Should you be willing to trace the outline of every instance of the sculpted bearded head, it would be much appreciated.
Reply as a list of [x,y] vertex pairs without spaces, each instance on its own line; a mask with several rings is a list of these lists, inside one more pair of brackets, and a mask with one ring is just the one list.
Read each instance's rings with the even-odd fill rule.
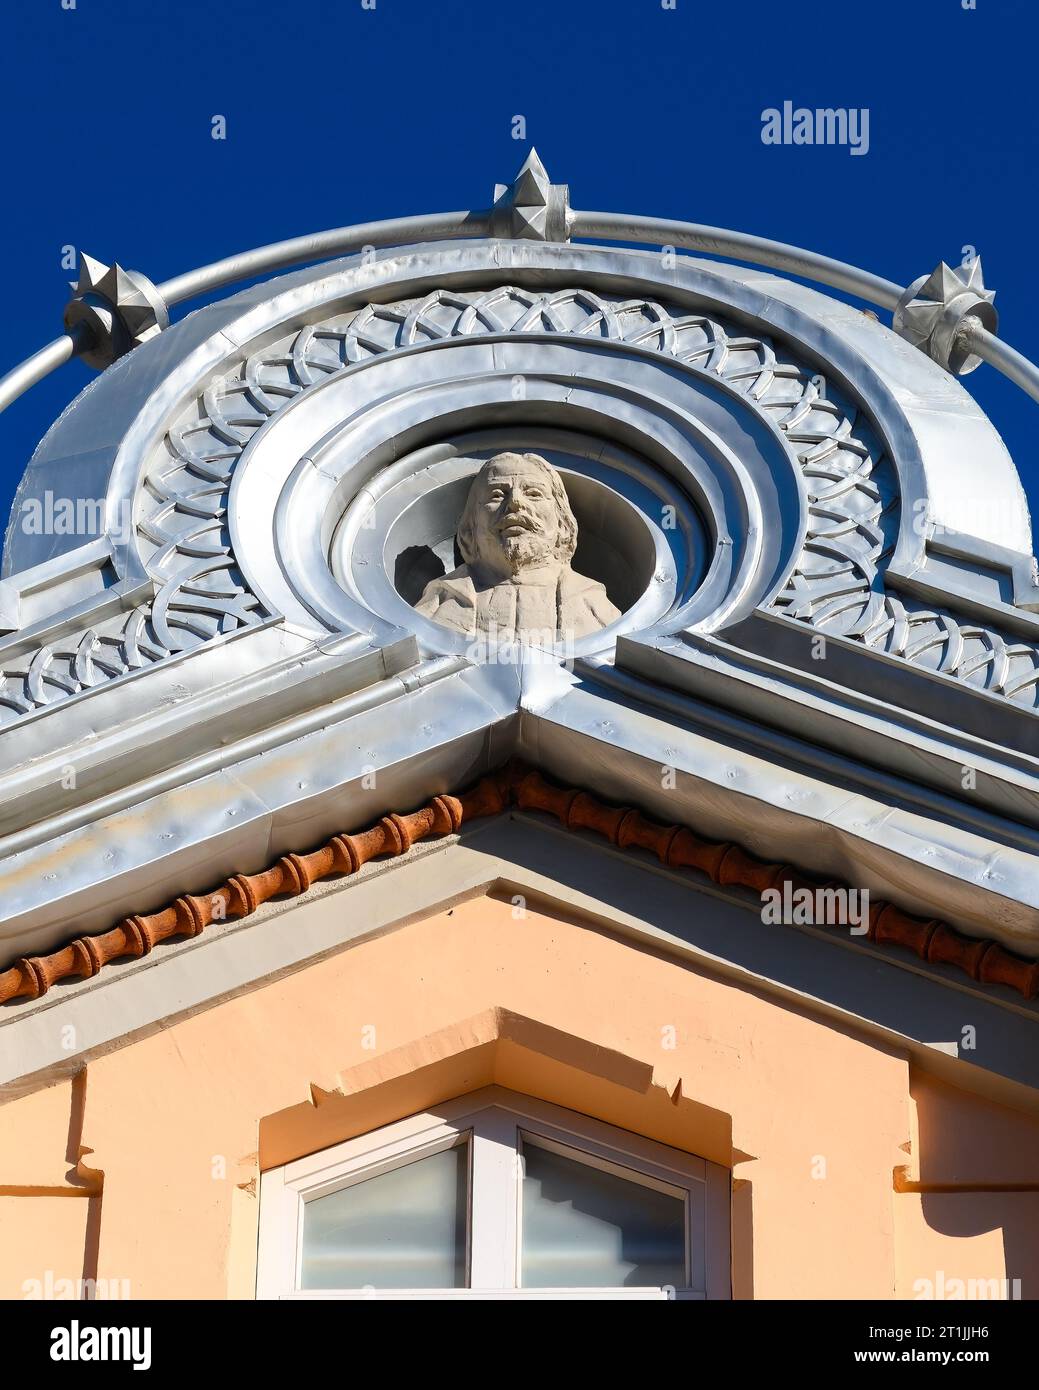
[[492,642],[577,639],[605,627],[620,616],[601,582],[574,571],[571,564],[577,545],[577,523],[560,476],[539,454],[504,452],[485,462],[472,482],[455,536],[463,563],[451,573],[429,581],[415,609],[444,627]]
[[546,564],[569,565],[577,544],[577,524],[560,475],[538,454],[504,452],[484,463],[473,481],[457,531],[457,543],[464,562],[471,567],[512,574]]

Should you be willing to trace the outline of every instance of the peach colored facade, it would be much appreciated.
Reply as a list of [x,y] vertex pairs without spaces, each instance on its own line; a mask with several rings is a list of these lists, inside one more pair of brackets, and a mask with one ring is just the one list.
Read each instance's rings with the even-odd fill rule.
[[[260,1171],[491,1084],[523,1092],[709,1159],[732,1171],[732,1288],[735,1298],[915,1298],[956,1281],[1020,1280],[1019,1297],[1039,1297],[1039,1118],[924,1071],[915,1060],[809,1002],[794,1004],[560,910],[515,910],[508,898],[481,895],[403,925],[114,1047],[73,1077],[9,1101],[0,1112],[0,1297],[18,1300],[87,1276],[104,1291],[144,1298],[251,1298],[255,1287]],[[332,893],[307,910],[328,915],[347,910],[347,898]]]

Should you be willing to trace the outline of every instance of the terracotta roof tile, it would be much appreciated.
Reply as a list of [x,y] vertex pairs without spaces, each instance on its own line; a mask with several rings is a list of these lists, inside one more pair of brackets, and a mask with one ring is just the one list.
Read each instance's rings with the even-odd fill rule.
[[[0,1002],[39,998],[56,982],[71,977],[91,977],[116,958],[145,956],[156,944],[175,937],[195,937],[215,920],[247,916],[276,895],[300,895],[329,874],[352,874],[374,857],[405,854],[418,840],[457,831],[468,820],[501,813],[511,805],[554,815],[568,828],[594,831],[621,848],[638,847],[655,854],[670,868],[693,868],[720,885],[743,887],[759,893],[789,884],[793,890],[843,887],[807,876],[794,866],[759,860],[734,843],[707,840],[687,826],[654,822],[636,809],[608,804],[587,791],[557,786],[536,771],[512,763],[459,796],[441,795],[411,814],[388,814],[366,831],[335,836],[311,854],[285,854],[262,873],[233,876],[209,895],[183,895],[159,913],[127,917],[104,934],[79,936],[63,948],[42,956],[22,958],[0,974]],[[1039,962],[1024,959],[991,940],[967,937],[945,922],[914,917],[888,902],[871,902],[866,940],[909,950],[928,962],[952,965],[983,984],[1008,986],[1031,1000],[1039,991]]]

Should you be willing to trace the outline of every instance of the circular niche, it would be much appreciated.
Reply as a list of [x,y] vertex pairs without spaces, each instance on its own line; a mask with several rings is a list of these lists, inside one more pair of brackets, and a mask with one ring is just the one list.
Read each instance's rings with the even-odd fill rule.
[[609,649],[621,632],[648,627],[689,598],[702,581],[714,546],[691,500],[672,481],[629,451],[568,430],[504,427],[464,433],[416,450],[381,471],[347,507],[332,537],[330,560],[335,579],[356,599],[386,619],[414,629],[431,650],[469,653],[473,640],[415,612],[427,584],[461,564],[455,534],[474,475],[490,457],[505,451],[540,454],[560,475],[578,526],[578,543],[571,565],[576,573],[601,582],[621,617],[600,631],[567,643],[567,651],[579,655]]

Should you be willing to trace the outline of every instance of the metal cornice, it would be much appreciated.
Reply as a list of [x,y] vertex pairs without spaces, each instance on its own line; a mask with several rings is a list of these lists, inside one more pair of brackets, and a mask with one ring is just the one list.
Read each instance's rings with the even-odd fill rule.
[[[567,829],[594,831],[619,848],[639,848],[654,854],[669,868],[693,869],[720,886],[795,894],[845,886],[812,878],[789,864],[762,861],[732,842],[707,840],[687,826],[652,821],[635,808],[608,804],[585,790],[559,787],[523,764],[511,763],[459,796],[440,795],[412,814],[388,814],[364,832],[333,836],[326,844],[307,854],[286,853],[258,875],[234,875],[208,895],[183,895],[158,913],[127,916],[105,934],[75,937],[67,946],[42,956],[23,957],[0,975],[0,1002],[38,999],[61,979],[94,976],[116,958],[145,956],[158,944],[176,937],[195,938],[214,922],[248,916],[272,897],[304,895],[319,880],[333,874],[351,875],[377,856],[403,856],[423,838],[456,833],[467,820],[504,813],[510,806],[553,814]],[[945,922],[914,916],[883,900],[870,903],[867,941],[910,951],[929,964],[953,966],[981,984],[1005,986],[1032,1000],[1039,992],[1039,961],[1027,961],[992,940],[967,937]]]

